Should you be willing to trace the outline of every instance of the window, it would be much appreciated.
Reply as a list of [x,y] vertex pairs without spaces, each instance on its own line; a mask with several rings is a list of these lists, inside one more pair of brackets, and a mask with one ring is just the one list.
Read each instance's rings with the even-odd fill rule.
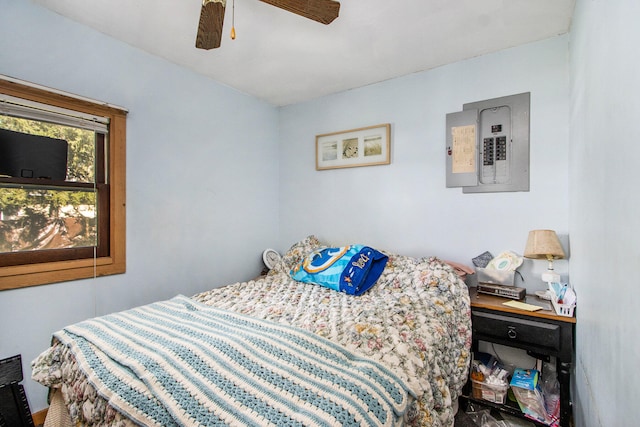
[[120,273],[125,272],[125,179],[126,113],[123,109],[6,78],[0,78],[0,290]]

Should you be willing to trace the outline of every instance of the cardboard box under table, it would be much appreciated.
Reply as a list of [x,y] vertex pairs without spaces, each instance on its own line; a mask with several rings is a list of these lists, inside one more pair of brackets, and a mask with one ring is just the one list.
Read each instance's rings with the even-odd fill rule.
[[494,403],[505,404],[509,386],[508,384],[498,385],[491,384],[473,379],[471,379],[472,383],[472,396],[477,399],[483,399]]

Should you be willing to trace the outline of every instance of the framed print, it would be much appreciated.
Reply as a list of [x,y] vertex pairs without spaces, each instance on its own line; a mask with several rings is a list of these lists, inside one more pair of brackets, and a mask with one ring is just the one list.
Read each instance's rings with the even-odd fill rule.
[[390,164],[390,123],[374,126],[319,135],[316,136],[316,170]]

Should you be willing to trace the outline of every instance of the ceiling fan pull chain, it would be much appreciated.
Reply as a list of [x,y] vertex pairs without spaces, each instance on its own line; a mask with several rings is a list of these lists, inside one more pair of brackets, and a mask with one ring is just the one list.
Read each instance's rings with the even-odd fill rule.
[[232,26],[230,36],[232,40],[235,40],[236,36],[235,25],[235,0],[232,0]]

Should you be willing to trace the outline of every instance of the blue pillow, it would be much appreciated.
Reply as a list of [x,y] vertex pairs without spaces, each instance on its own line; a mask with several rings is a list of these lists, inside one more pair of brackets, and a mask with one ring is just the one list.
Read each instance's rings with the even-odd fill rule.
[[323,286],[352,295],[361,295],[373,286],[383,271],[388,260],[387,256],[372,248],[361,245],[352,245],[343,247],[321,248],[316,250],[308,255],[291,270],[290,275],[294,280],[307,283],[311,283]]

